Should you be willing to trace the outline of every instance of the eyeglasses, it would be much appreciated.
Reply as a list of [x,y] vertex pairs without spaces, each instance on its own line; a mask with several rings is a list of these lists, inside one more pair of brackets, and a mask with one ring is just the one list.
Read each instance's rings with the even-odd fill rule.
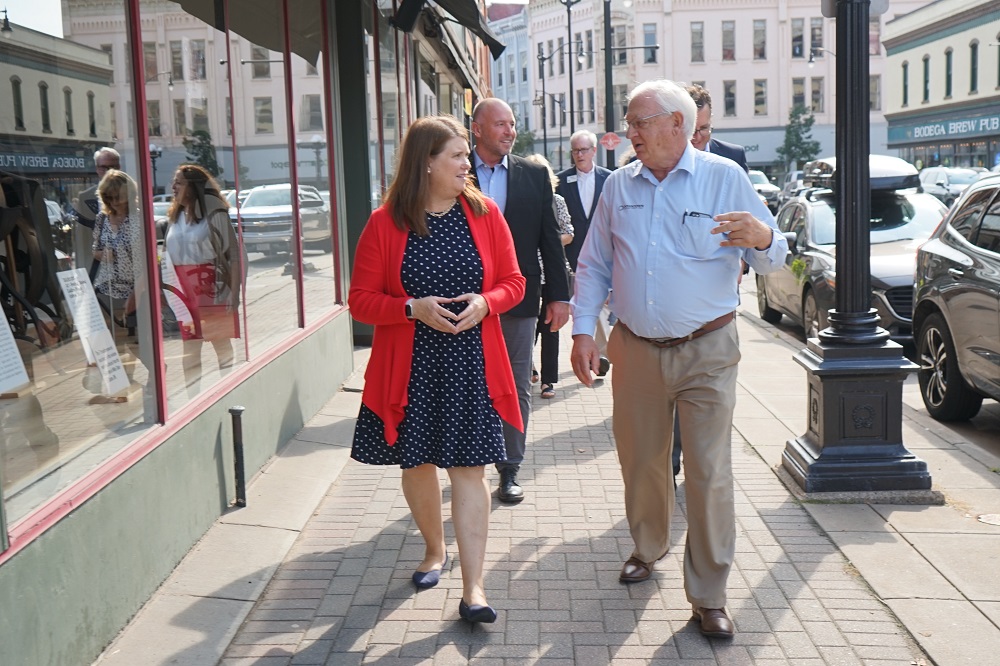
[[713,129],[712,125],[706,125],[695,128],[693,136],[703,135],[705,136],[710,135]]
[[623,130],[627,133],[631,127],[639,132],[647,128],[650,120],[659,116],[668,115],[672,112],[666,111],[663,111],[653,114],[637,119],[631,121],[627,119],[623,119],[622,124]]
[[596,148],[592,146],[593,147],[579,148],[571,149],[571,154],[576,155],[582,155]]
[[99,170],[119,169],[121,165],[117,164],[107,165],[97,164],[95,169]]

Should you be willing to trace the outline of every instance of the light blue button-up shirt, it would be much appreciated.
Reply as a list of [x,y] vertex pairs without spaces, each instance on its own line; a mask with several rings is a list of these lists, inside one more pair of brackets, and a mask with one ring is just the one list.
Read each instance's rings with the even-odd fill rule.
[[479,183],[480,189],[484,194],[494,200],[501,212],[504,212],[507,199],[508,177],[508,156],[504,156],[497,166],[492,168],[486,165],[475,151],[473,151],[474,165]]
[[715,215],[737,211],[747,211],[776,230],[775,219],[754,190],[745,172],[733,161],[696,149],[689,144],[674,169],[660,182],[639,160],[619,169],[607,178],[590,228],[580,254],[575,282],[573,334],[593,335],[601,307],[612,288],[610,309],[638,336],[653,338],[684,337],[708,322],[736,309],[739,302],[738,283],[743,258],[757,273],[771,273],[783,264],[787,251],[787,242],[781,234],[773,231],[771,245],[765,250],[719,246],[725,236],[709,232],[720,224],[712,219]]

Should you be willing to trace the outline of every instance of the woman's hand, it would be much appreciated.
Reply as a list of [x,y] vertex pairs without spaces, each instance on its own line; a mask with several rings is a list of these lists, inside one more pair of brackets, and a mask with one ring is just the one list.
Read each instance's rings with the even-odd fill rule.
[[466,302],[468,306],[457,316],[456,332],[461,332],[476,327],[489,313],[489,306],[485,298],[479,294],[468,293],[452,299],[452,302]]
[[414,319],[422,322],[433,329],[448,333],[457,333],[458,329],[451,320],[457,319],[459,316],[444,308],[443,304],[452,303],[455,299],[434,296],[430,296],[411,300],[411,311]]

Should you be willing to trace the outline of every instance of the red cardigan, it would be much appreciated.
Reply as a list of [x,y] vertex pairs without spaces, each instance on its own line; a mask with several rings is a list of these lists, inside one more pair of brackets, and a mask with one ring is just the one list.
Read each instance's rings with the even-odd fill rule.
[[[348,301],[352,314],[358,321],[374,325],[373,345],[365,376],[365,387],[361,401],[384,421],[386,441],[392,446],[398,439],[398,427],[404,416],[412,361],[415,322],[405,317],[405,303],[411,298],[404,290],[400,275],[408,233],[397,228],[387,208],[383,205],[373,212],[358,241]],[[498,315],[521,302],[525,289],[525,280],[519,271],[509,227],[494,202],[487,199],[488,212],[483,216],[475,217],[463,196],[461,201],[484,271],[482,295],[489,305],[489,314],[481,321],[487,389],[494,407],[503,420],[523,431],[519,403]]]

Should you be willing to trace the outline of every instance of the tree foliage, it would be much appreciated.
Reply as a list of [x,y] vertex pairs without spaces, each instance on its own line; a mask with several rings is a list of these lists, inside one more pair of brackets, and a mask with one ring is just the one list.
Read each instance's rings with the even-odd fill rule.
[[786,125],[783,145],[775,149],[780,161],[786,171],[791,169],[793,161],[799,169],[805,163],[814,159],[818,156],[821,146],[819,142],[812,139],[811,132],[815,119],[811,112],[803,105],[796,105],[790,111],[788,124]]
[[217,161],[216,150],[213,144],[211,134],[205,130],[196,130],[182,140],[187,153],[186,157],[189,162],[203,166],[213,177],[217,177],[223,173],[223,169]]
[[523,157],[533,152],[533,147],[535,140],[534,132],[525,130],[526,131],[519,131],[512,150],[513,154]]

